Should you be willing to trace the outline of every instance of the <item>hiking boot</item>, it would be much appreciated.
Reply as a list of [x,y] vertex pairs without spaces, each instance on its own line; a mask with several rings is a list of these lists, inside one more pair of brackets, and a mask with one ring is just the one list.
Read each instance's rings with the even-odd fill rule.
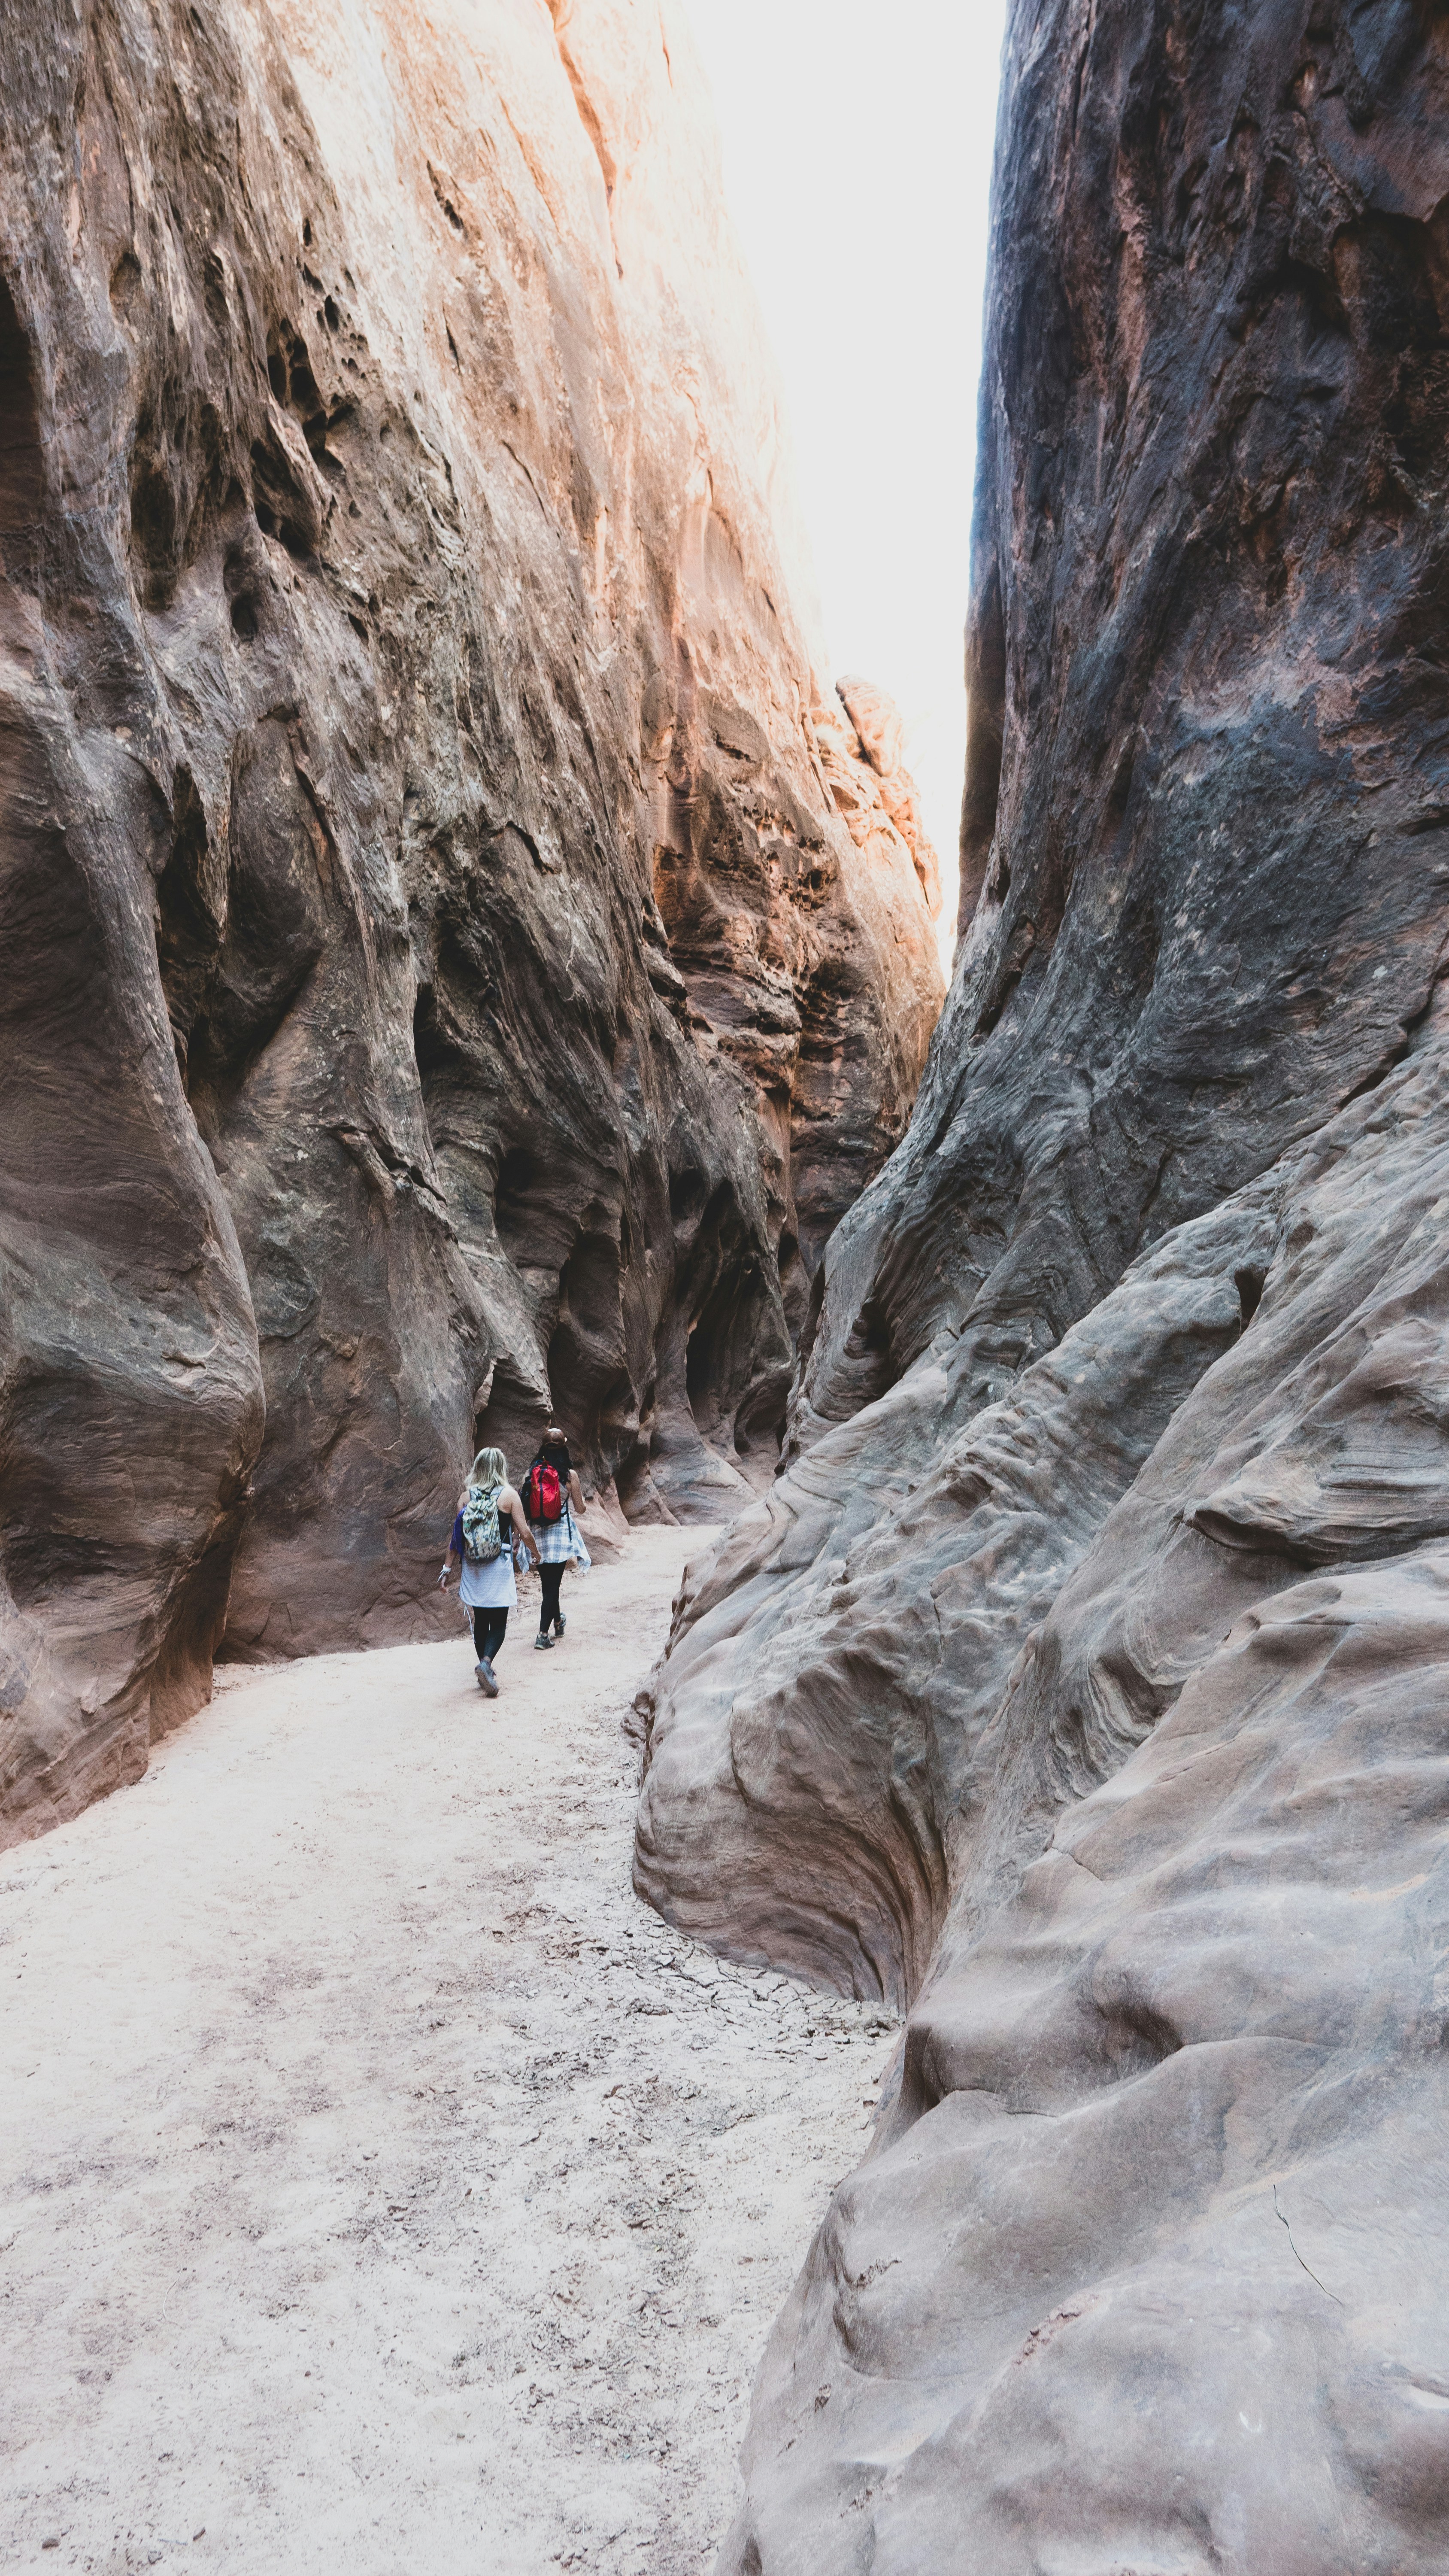
[[555,1640],[548,1633],[541,1631],[535,1639],[535,1650],[552,1649]]
[[567,1624],[566,1616],[560,1612],[556,1616],[554,1624],[556,1638],[562,1638]]
[[476,1677],[480,1688],[490,1697],[498,1696],[499,1686],[491,1662],[485,1659],[476,1666]]

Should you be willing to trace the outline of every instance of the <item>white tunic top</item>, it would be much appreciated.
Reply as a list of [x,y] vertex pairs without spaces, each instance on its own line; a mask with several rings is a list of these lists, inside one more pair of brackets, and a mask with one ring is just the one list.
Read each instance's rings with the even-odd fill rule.
[[517,1592],[510,1539],[506,1539],[497,1557],[486,1563],[472,1563],[465,1553],[462,1564],[458,1599],[464,1608],[512,1608],[517,1606]]

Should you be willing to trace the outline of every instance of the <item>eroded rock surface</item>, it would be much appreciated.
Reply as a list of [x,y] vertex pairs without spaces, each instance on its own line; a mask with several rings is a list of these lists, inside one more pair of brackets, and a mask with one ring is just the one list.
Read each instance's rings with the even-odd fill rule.
[[[963,1547],[943,1581],[941,1533],[966,1457],[930,1477],[908,1507],[936,1593],[952,1588],[957,1669],[967,1661],[967,1594],[991,1693],[944,1674],[917,1717],[954,1741],[921,1753],[917,1799],[954,1797],[950,1911],[907,2030],[898,2091],[867,2163],[838,2195],[774,2336],[755,2398],[750,2506],[721,2562],[729,2569],[856,2569],[859,2520],[891,2576],[980,2563],[1006,2575],[1064,2566],[1431,2574],[1449,2550],[1449,2487],[1443,2468],[1448,1890],[1442,1860],[1449,1596],[1444,1213],[1449,1204],[1449,1042],[1432,1046],[1237,1199],[1172,1235],[1022,1383],[971,1452],[979,1475],[1012,1443],[993,1532],[955,1502]],[[1062,1533],[1020,1509],[1019,1453],[1035,1428],[1039,1465],[1103,1438],[1134,1301],[1145,1355],[1165,1314],[1222,1348],[1085,1547],[1082,1482],[1061,1471]],[[1245,1329],[1226,1331],[1235,1254],[1262,1288]]]
[[[251,1657],[419,1633],[460,1461],[482,1435],[518,1452],[556,1409],[597,1485],[637,1517],[717,1514],[770,1468],[820,1245],[903,1130],[940,995],[913,813],[859,745],[827,780],[814,728],[826,718],[772,374],[724,211],[709,104],[679,12],[604,0],[491,10],[324,5],[62,8],[46,1],[7,20],[0,118],[0,686],[4,707],[4,1371],[0,1410],[4,1831],[31,1831],[143,1766],[149,1734],[198,1702],[216,1644]],[[851,779],[874,818],[854,831]]]
[[[1208,49],[1187,44],[1171,11],[1079,13],[1065,5],[1012,17],[997,189],[969,656],[974,681],[963,834],[963,931],[951,993],[907,1140],[832,1237],[791,1420],[792,1470],[735,1530],[676,1633],[660,1690],[640,1860],[645,1884],[699,1931],[731,1939],[743,1852],[808,1841],[865,1759],[871,1783],[845,1828],[852,1906],[786,1905],[776,1938],[807,1973],[909,1992],[939,1927],[955,1796],[914,1793],[951,1753],[918,1755],[926,1677],[952,1658],[953,1612],[898,1520],[903,1500],[964,1441],[1072,1329],[1116,1330],[1111,1291],[1143,1250],[1227,1198],[1400,1060],[1429,1006],[1449,925],[1449,743],[1432,655],[1446,560],[1438,493],[1449,404],[1445,363],[1446,40],[1410,17],[1324,21],[1287,4],[1229,23]],[[1234,1318],[1234,1293],[1166,1374],[1141,1341],[1146,1384],[1100,1435],[1069,1422],[1037,1488],[1055,1548],[1086,1539]],[[763,1799],[740,1789],[728,1729],[787,1683],[794,1756]],[[837,1585],[894,1560],[924,1628],[913,1668],[910,1620],[871,1624]],[[992,1513],[995,1467],[979,1466],[952,1509]],[[856,1932],[880,1904],[894,1927],[863,1969]],[[954,1734],[955,1682],[931,1690],[932,1741]],[[968,1703],[997,1686],[970,1643]],[[727,1666],[708,1663],[723,1620],[734,1624]]]
[[1449,890],[1443,684],[1449,35],[1429,12],[1279,5],[1215,13],[1063,4],[1012,10],[997,187],[969,658],[973,689],[957,975],[907,1141],[832,1239],[791,1427],[791,1468],[695,1573],[653,1690],[636,1874],[663,1911],[728,1951],[913,2005],[895,2102],[868,2163],[837,2197],[771,2348],[756,2400],[749,2509],[723,2556],[732,2576],[1157,2569],[1248,2576],[1438,2569],[1449,2541],[1442,2420],[1443,1900],[1438,1863],[1449,1455],[1440,1383],[1449,1094],[1437,988]]

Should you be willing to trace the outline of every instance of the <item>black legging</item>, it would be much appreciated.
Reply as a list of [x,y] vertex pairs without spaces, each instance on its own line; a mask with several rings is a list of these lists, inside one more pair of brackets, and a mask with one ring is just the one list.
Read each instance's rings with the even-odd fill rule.
[[565,1567],[562,1562],[553,1563],[543,1562],[539,1568],[541,1590],[540,1624],[539,1633],[543,1635],[560,1620],[560,1589]]
[[508,1618],[508,1608],[474,1608],[471,1614],[476,1657],[480,1661],[492,1661],[501,1647],[506,1633]]

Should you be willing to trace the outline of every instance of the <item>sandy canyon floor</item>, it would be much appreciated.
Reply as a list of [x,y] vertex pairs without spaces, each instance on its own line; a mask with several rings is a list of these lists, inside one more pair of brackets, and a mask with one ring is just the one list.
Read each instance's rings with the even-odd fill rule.
[[565,1586],[568,1636],[549,1657],[532,1651],[536,1592],[515,1615],[494,1704],[476,1692],[467,1640],[224,1674],[214,1704],[164,1746],[146,1780],[0,1863],[0,2557],[7,2566],[126,2571],[168,2564],[375,2576],[416,2569],[655,2576],[706,2569],[732,2512],[751,2370],[831,2187],[859,2157],[893,2036],[884,2015],[719,1965],[639,1906],[628,1885],[635,1760],[621,1721],[665,1634],[687,1534],[636,1533],[622,1561]]

